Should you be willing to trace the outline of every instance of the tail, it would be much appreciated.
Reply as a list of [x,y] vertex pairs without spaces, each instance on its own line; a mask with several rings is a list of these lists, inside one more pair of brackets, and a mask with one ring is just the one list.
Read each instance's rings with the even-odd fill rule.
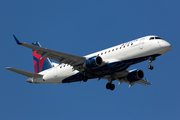
[[[38,73],[45,70],[53,67],[53,65],[50,60],[51,59],[44,57],[43,59],[42,56],[36,53],[37,51],[38,50],[33,50],[33,59],[34,65],[35,73]],[[35,42],[31,44],[37,46],[41,47],[40,43],[39,42]]]

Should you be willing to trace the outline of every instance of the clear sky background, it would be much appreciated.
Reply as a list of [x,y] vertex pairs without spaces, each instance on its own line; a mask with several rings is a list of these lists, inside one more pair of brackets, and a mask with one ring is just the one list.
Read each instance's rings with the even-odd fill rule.
[[[180,81],[179,75],[180,59],[179,50],[180,38],[180,0],[88,0],[38,0],[0,0],[0,42],[1,60],[0,69],[1,74],[0,85],[0,120],[70,120],[74,119],[79,120],[114,120],[112,119],[135,120],[180,120],[180,91],[179,87]],[[158,35],[172,44],[172,50],[165,54],[159,57],[152,63],[154,70],[148,70],[148,61],[131,66],[128,70],[137,68],[143,70],[146,76],[153,85],[145,86],[136,84],[132,88],[128,88],[128,84],[124,83],[119,86],[117,81],[113,82],[116,86],[114,91],[107,90],[105,87],[107,80],[99,80],[95,79],[85,82],[80,82],[68,84],[30,84],[26,82],[27,77],[14,73],[5,69],[5,67],[13,67],[29,71],[34,72],[32,56],[32,50],[16,45],[12,35],[15,34],[20,41],[30,43],[35,41],[39,41],[43,47],[75,55],[82,56],[110,47],[138,38],[149,35]]]

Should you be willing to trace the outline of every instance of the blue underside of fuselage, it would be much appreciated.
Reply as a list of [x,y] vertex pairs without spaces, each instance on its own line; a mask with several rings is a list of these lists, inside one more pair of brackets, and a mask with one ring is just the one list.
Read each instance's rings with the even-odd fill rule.
[[[91,74],[90,72],[86,73],[86,76],[89,78],[87,79],[100,78],[106,75],[110,75],[116,72],[120,72],[127,69],[129,66],[143,61],[147,60],[151,57],[156,57],[160,56],[160,54],[156,54],[156,55],[147,56],[139,58],[131,59],[123,61],[116,62],[110,63],[107,64],[103,66],[96,69],[91,69]],[[82,81],[83,77],[83,74],[80,72],[78,72],[78,73],[69,77],[64,79],[62,82],[64,83],[68,83],[73,82]]]

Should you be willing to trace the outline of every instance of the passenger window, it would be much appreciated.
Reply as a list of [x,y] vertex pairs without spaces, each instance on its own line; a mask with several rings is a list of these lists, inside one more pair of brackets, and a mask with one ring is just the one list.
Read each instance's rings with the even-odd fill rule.
[[106,55],[106,52],[105,53]]
[[115,49],[111,50],[114,51],[114,50]]
[[120,48],[121,50],[121,47]]
[[123,47],[125,48],[125,44]]
[[103,55],[103,53],[100,54]]
[[110,49],[109,52],[110,54]]
[[133,43],[130,44],[133,45]]
[[115,49],[118,50],[118,48]]

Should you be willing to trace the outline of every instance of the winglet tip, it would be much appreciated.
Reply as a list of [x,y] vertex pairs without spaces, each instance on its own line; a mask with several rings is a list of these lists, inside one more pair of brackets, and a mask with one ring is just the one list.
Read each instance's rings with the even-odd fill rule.
[[11,67],[7,67],[4,69],[8,69],[7,70],[11,69]]
[[20,45],[22,44],[16,37],[14,34],[13,36],[17,44]]

